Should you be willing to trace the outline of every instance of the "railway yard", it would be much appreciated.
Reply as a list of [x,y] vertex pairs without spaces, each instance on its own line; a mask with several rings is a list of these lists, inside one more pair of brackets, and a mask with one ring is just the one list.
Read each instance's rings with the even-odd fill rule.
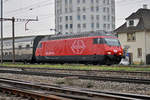
[[15,67],[1,66],[0,71],[0,96],[1,100],[37,100],[35,99],[42,100],[102,100],[133,100],[138,99],[149,100],[150,98],[150,72],[148,71],[121,71],[99,70],[93,70],[71,69],[60,69],[56,68],[28,67]]

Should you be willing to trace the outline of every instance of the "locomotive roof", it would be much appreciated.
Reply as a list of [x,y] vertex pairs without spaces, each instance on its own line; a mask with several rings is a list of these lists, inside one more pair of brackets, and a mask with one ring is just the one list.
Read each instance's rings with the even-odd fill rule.
[[[44,37],[48,35],[41,35],[33,36],[35,35],[31,36],[23,36],[15,37],[15,41],[21,41],[25,40],[26,41],[35,39],[37,37]],[[12,37],[4,37],[3,39],[4,43],[6,41],[12,41]],[[0,40],[1,40],[1,39],[0,38]]]
[[116,37],[116,36],[110,33],[109,34],[107,33],[91,32],[87,33],[77,34],[73,34],[59,35],[51,35],[47,37],[44,38],[44,40],[51,40],[64,39],[74,38],[85,37],[98,36],[109,36]]

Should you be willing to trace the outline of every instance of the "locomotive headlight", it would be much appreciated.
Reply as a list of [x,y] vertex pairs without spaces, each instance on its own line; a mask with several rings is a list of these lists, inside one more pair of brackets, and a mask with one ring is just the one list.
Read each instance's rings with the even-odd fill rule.
[[122,55],[122,53],[119,53],[119,55]]
[[111,52],[107,52],[108,55],[111,55]]

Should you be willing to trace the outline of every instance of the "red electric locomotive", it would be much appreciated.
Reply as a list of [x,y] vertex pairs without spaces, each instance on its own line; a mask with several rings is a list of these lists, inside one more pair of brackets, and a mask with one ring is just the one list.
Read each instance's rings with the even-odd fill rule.
[[51,36],[48,36],[44,38],[44,39],[40,41],[36,50],[36,54],[35,54],[37,62],[61,63],[82,63],[89,64],[87,63],[94,64],[117,64],[120,62],[123,55],[123,51],[119,41],[118,40],[114,35],[110,34],[91,33],[89,34],[70,35]]

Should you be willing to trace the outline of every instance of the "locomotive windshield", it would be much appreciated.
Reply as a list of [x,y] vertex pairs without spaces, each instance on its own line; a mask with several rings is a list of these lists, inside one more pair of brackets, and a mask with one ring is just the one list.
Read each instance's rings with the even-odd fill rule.
[[120,41],[119,43],[118,39],[108,38],[94,38],[93,40],[93,44],[106,44],[110,46],[120,46]]
[[116,39],[108,38],[104,38],[107,45],[108,44],[110,46],[120,46],[120,42]]

